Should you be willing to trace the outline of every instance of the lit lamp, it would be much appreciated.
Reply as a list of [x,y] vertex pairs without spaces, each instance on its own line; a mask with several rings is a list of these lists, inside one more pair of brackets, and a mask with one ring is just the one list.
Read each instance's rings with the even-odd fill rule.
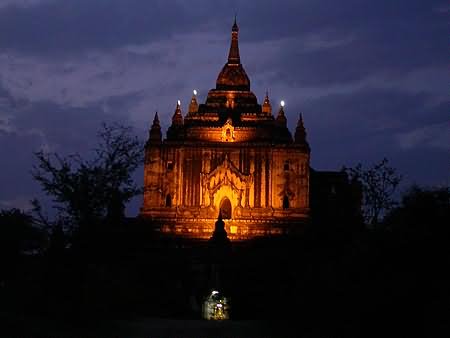
[[214,290],[205,300],[203,304],[203,318],[209,320],[228,320],[229,318],[230,306],[227,298],[220,294],[218,291]]
[[190,102],[189,107],[189,114],[194,114],[198,112],[198,105],[196,97],[197,93],[198,93],[196,89],[193,90],[193,95]]
[[280,102],[280,108],[278,114],[276,118],[277,123],[281,126],[286,126],[287,120],[285,116],[284,110],[285,102],[286,101],[282,100]]

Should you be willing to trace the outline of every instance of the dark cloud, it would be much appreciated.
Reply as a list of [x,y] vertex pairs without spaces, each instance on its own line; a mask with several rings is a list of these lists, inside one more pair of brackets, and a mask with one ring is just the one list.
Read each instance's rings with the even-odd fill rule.
[[[0,179],[0,205],[8,206],[11,202],[20,202],[20,206],[25,205],[26,201],[34,197],[43,197],[39,186],[33,180],[30,173],[35,161],[33,153],[40,150],[57,153],[64,156],[78,153],[88,159],[96,145],[96,137],[102,123],[109,123],[117,122],[124,125],[131,125],[131,121],[123,111],[129,104],[130,97],[123,98],[113,97],[110,101],[79,108],[68,107],[47,101],[33,102],[11,99],[3,105],[0,117],[7,117],[7,122],[0,123],[0,158],[8,160],[3,161]],[[142,138],[144,137],[143,130],[135,129],[136,133]],[[104,112],[105,104],[115,108]],[[6,97],[11,97],[5,89],[0,89]]]
[[[430,107],[430,95],[423,94],[415,95],[398,91],[374,90],[369,87],[349,94],[337,94],[306,102],[300,109],[304,112],[304,118],[308,134],[308,138],[312,147],[312,167],[334,169],[344,166],[352,166],[359,162],[364,163],[374,163],[386,156],[405,178],[404,185],[415,183],[434,184],[448,184],[447,163],[447,147],[443,145],[443,139],[448,139],[447,129],[442,127],[446,125],[448,120],[446,104],[441,103]],[[432,139],[419,140],[410,146],[405,147],[401,140],[401,136],[419,129],[430,129]],[[295,121],[297,117],[289,115],[289,121]]]
[[[336,135],[342,132],[347,133],[346,127],[356,127],[355,132],[365,134],[369,133],[389,133],[411,129],[426,125],[445,122],[447,119],[445,105],[441,103],[430,106],[431,94],[422,93],[416,94],[395,90],[367,88],[362,88],[351,93],[333,94],[304,102],[301,109],[306,115],[311,117],[311,122],[318,135],[322,134],[321,128],[331,128],[336,131]],[[357,133],[357,137],[362,136]]]
[[368,39],[370,43],[382,43],[393,47],[397,44],[407,44],[416,45],[417,39],[422,39],[421,48],[415,50],[411,56],[415,58],[433,48],[436,43],[445,43],[446,15],[438,9],[445,5],[444,1],[437,0],[424,2],[419,0],[403,1],[362,2],[355,0],[342,1],[338,4],[332,0],[318,1],[260,1],[256,4],[248,1],[226,1],[215,2],[194,0],[189,2],[175,1],[109,0],[66,0],[62,1],[44,1],[33,6],[7,6],[0,10],[0,31],[2,35],[0,42],[0,48],[9,48],[32,52],[71,52],[89,49],[107,49],[128,44],[138,44],[170,37],[174,34],[209,29],[224,33],[224,28],[230,25],[233,14],[237,11],[244,38],[250,41],[274,40],[294,36],[299,37],[318,32],[337,37],[351,34],[360,39]]
[[[447,121],[446,85],[448,30],[446,2],[438,0],[362,1],[358,0],[252,1],[205,1],[35,0],[16,6],[12,0],[0,6],[0,59],[4,65],[0,64],[0,157],[9,159],[0,174],[0,206],[7,201],[19,201],[40,191],[29,176],[34,150],[45,148],[63,153],[88,153],[95,143],[96,132],[103,121],[137,125],[139,135],[144,136],[155,110],[159,110],[164,128],[169,124],[176,98],[188,103],[193,88],[200,89],[202,99],[212,86],[227,54],[229,31],[234,13],[238,14],[242,60],[250,76],[255,93],[260,97],[268,87],[276,102],[282,97],[288,101],[287,112],[291,128],[295,125],[298,111],[303,112],[312,150],[312,164],[317,169],[335,169],[358,162],[369,163],[388,157],[411,182],[431,184],[448,180],[443,123]],[[140,201],[136,201],[133,206],[134,213]]]
[[175,32],[183,32],[188,28],[192,29],[202,23],[193,11],[190,16],[183,15],[185,7],[178,2],[173,2],[168,5],[166,1],[110,0],[66,0],[44,2],[40,5],[25,7],[9,6],[0,11],[0,32],[4,32],[0,41],[0,48],[17,50],[27,53],[33,53],[51,55],[58,55],[83,51],[93,49],[109,49],[129,44],[139,44],[169,37]]
[[[187,32],[193,32],[205,30],[217,32],[218,36],[226,36],[233,12],[237,10],[240,21],[242,42],[278,41],[291,38],[275,58],[269,60],[262,66],[273,73],[270,78],[271,82],[283,81],[295,86],[333,84],[364,79],[376,72],[392,77],[429,64],[447,66],[447,16],[440,10],[446,3],[442,1],[399,1],[365,2],[350,0],[337,3],[331,0],[298,2],[294,1],[275,2],[271,1],[259,1],[257,6],[249,1],[218,2],[198,1],[185,2],[145,1],[132,0],[128,1],[110,0],[91,1],[85,0],[66,0],[62,1],[47,1],[35,6],[25,7],[9,6],[0,11],[0,49],[5,49],[51,56],[71,55],[88,50],[108,50],[132,44],[142,44],[162,40]],[[153,58],[164,59],[164,54],[145,55],[148,62]],[[207,53],[207,42],[204,49],[198,52]],[[311,49],[310,44],[323,46]]]
[[[329,16],[323,24],[313,23],[307,28],[300,24],[295,40],[280,51],[279,56],[264,67],[276,71],[273,81],[286,81],[293,85],[314,85],[333,84],[361,80],[377,72],[392,78],[421,67],[432,65],[445,67],[447,63],[447,56],[444,51],[447,45],[447,20],[445,15],[435,10],[432,2],[409,2],[402,5],[397,1],[392,5],[376,2],[367,3],[359,1],[350,9],[345,3],[337,7],[334,18]],[[314,38],[319,48],[311,48],[308,43],[314,43]],[[295,36],[292,32],[286,27],[286,36]],[[316,32],[315,36],[308,37],[307,33]],[[324,10],[315,13],[323,14]]]

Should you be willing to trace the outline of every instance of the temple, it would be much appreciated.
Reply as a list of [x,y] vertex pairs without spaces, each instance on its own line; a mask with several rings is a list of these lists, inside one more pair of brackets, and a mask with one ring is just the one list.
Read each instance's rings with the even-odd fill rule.
[[309,219],[310,149],[302,119],[299,115],[294,137],[288,130],[283,101],[274,115],[267,92],[261,105],[251,90],[250,81],[241,62],[238,41],[239,28],[235,20],[231,34],[231,44],[227,61],[218,75],[215,88],[209,91],[205,103],[198,104],[195,90],[190,102],[187,114],[183,114],[181,106],[178,100],[165,140],[162,134],[158,114],[154,118],[145,150],[144,187],[144,198],[140,216],[151,221],[162,232],[194,238],[207,239],[211,237],[219,211],[225,221],[226,230],[230,239],[239,240],[261,236],[286,234],[301,231]]

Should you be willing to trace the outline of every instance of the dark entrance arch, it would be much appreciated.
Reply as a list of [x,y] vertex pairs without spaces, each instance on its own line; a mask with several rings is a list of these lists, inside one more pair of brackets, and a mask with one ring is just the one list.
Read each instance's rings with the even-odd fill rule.
[[285,195],[283,199],[283,209],[288,209],[289,207],[289,200],[288,196]]
[[172,207],[172,198],[170,194],[169,193],[166,197],[165,204],[166,207]]
[[223,219],[231,219],[232,217],[232,208],[230,200],[226,197],[224,197],[221,202],[220,207],[221,214]]

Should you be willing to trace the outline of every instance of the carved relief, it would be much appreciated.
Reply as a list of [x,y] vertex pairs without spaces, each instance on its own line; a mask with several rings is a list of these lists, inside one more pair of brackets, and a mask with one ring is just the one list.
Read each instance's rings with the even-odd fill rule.
[[282,205],[286,210],[286,205],[289,205],[292,200],[296,197],[295,190],[295,179],[297,175],[295,173],[289,166],[285,164],[283,169],[284,169],[282,173],[277,176],[280,177],[280,184],[278,184],[280,191],[278,195],[282,201]]
[[229,199],[234,207],[242,207],[241,203],[243,192],[247,190],[252,183],[252,175],[247,175],[243,173],[229,160],[228,155],[225,155],[224,161],[212,171],[208,173],[201,173],[202,181],[202,190],[203,202],[202,206],[207,206],[215,208],[218,208],[220,201],[225,197]]
[[235,140],[234,131],[234,127],[233,127],[231,118],[228,118],[228,119],[222,128],[222,141],[227,142],[234,142]]

